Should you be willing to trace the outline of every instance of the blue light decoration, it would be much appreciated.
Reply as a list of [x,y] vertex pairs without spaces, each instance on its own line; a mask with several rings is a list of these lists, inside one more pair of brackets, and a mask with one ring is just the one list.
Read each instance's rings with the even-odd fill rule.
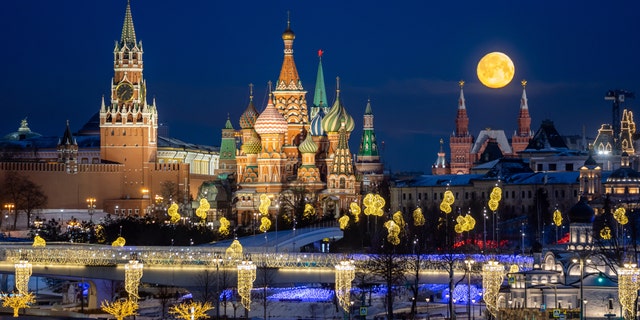
[[[482,289],[477,288],[476,286],[472,285],[469,288],[467,284],[459,284],[455,286],[453,293],[453,299],[454,303],[467,304],[469,296],[469,290],[471,290],[471,299],[479,302],[482,298]],[[442,291],[442,302],[448,302],[451,296],[448,288],[447,288]]]

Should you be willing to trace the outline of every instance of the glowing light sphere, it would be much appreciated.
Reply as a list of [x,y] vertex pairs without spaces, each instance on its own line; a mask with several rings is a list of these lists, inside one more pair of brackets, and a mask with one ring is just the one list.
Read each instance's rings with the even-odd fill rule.
[[513,62],[506,54],[499,52],[492,52],[485,55],[479,62],[477,66],[477,75],[482,84],[490,88],[502,88],[509,84],[513,78],[515,73],[515,68]]

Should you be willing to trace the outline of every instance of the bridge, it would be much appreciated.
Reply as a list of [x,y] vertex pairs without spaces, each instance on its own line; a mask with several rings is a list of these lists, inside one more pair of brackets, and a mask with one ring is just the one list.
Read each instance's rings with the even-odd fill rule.
[[[26,260],[32,264],[33,276],[45,276],[78,280],[82,279],[90,284],[88,308],[96,308],[101,300],[110,299],[110,291],[102,288],[113,286],[112,281],[122,281],[125,276],[125,265],[135,258],[144,265],[143,277],[140,282],[197,289],[202,281],[202,277],[205,272],[215,272],[215,276],[234,277],[241,259],[249,259],[257,266],[259,275],[261,270],[270,270],[270,283],[275,286],[296,283],[333,283],[335,279],[335,266],[341,261],[348,259],[353,261],[357,270],[364,268],[366,263],[374,259],[375,255],[358,254],[306,253],[296,252],[301,246],[332,235],[342,236],[334,230],[324,230],[320,229],[285,233],[278,235],[278,245],[270,241],[276,235],[258,235],[240,239],[243,249],[241,257],[232,253],[226,253],[231,241],[215,243],[202,246],[173,247],[134,246],[116,247],[100,245],[57,243],[48,244],[44,247],[34,247],[30,244],[4,243],[0,249],[0,273],[11,274],[15,272],[15,263],[21,260]],[[433,255],[421,255],[421,281],[429,283],[446,283],[448,279],[448,267],[442,263],[443,256]],[[506,264],[518,264],[521,268],[530,269],[533,262],[531,258],[516,256],[491,256],[475,255],[474,259],[479,262],[497,259]],[[447,257],[457,262],[453,265],[456,273],[461,275],[465,271],[464,255]]]

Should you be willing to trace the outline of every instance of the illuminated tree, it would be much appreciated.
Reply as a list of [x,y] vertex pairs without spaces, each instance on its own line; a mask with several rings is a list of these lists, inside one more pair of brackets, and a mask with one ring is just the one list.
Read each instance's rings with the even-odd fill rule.
[[182,303],[171,307],[169,313],[175,316],[176,318],[188,320],[189,319],[204,319],[211,318],[205,313],[214,308],[210,302],[191,302],[189,303]]
[[116,320],[123,320],[125,317],[137,315],[138,305],[137,301],[130,299],[120,300],[112,302],[104,301],[101,304],[101,309],[106,312],[110,314],[116,318]]
[[19,310],[25,308],[30,308],[30,304],[35,303],[35,298],[32,292],[31,293],[12,294],[2,297],[3,301],[2,307],[13,308],[13,317],[19,317]]

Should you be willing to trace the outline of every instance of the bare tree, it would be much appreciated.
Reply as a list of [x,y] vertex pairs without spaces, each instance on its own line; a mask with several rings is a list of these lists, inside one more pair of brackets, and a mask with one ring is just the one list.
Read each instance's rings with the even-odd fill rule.
[[167,308],[170,304],[170,303],[175,296],[174,292],[178,289],[172,287],[162,285],[164,286],[160,286],[158,291],[156,297],[159,301],[161,306],[161,315],[162,313],[161,319],[165,319]]
[[216,272],[208,269],[206,269],[201,272],[195,276],[194,283],[197,287],[198,297],[200,301],[205,302],[209,302],[214,301],[216,295],[217,277]]
[[406,278],[406,258],[403,256],[395,253],[394,249],[390,244],[385,247],[383,247],[380,253],[372,257],[366,264],[364,268],[381,280],[386,287],[387,290],[385,298],[386,302],[387,319],[392,320],[393,316],[394,287],[405,282]]
[[263,319],[267,319],[267,310],[269,302],[267,298],[268,298],[268,289],[273,283],[277,269],[268,267],[266,263],[262,263],[257,266],[257,278],[256,282],[259,287],[261,287],[261,292],[259,296],[260,301],[263,306]]
[[15,230],[16,228],[19,212],[24,212],[27,217],[27,224],[30,225],[32,215],[35,210],[45,208],[47,201],[47,197],[43,192],[41,187],[30,180],[25,176],[13,171],[6,173],[2,187],[4,200],[14,204],[13,212],[14,214],[14,219],[12,229]]

